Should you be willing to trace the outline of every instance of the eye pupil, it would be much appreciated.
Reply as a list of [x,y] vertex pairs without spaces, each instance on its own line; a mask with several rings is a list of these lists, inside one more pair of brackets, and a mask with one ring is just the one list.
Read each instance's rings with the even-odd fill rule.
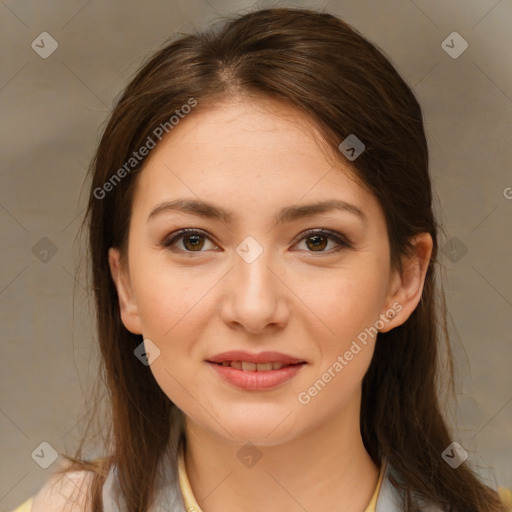
[[186,241],[188,240],[189,241],[193,240],[191,247],[194,248],[191,250],[197,249],[197,248],[201,249],[203,245],[204,243],[204,239],[202,242],[203,244],[201,244],[201,238],[204,238],[199,235],[188,235],[183,238],[185,246],[188,249]]
[[[313,248],[321,250],[325,248],[327,239],[325,236],[321,235],[313,235],[307,238],[307,243],[312,240],[314,240],[313,244]],[[312,248],[309,245],[308,243],[308,248]],[[318,245],[319,240],[321,245]],[[323,238],[323,244],[320,240],[322,240]]]

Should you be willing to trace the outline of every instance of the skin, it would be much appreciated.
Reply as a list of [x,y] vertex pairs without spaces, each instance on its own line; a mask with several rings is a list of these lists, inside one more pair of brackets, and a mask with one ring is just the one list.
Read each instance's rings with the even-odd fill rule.
[[[297,396],[308,390],[366,328],[373,326],[396,303],[402,309],[380,329],[383,333],[405,322],[420,300],[433,241],[427,232],[416,237],[416,255],[406,262],[402,275],[390,270],[389,244],[384,215],[375,197],[354,181],[347,163],[330,159],[314,126],[300,112],[274,100],[241,101],[232,99],[220,105],[194,110],[153,150],[136,186],[130,227],[127,259],[121,258],[118,249],[109,250],[109,265],[118,291],[122,321],[128,330],[151,340],[161,351],[150,367],[163,392],[184,412],[187,443],[185,462],[192,490],[203,512],[262,511],[276,512],[337,510],[341,502],[345,512],[362,512],[374,493],[379,469],[370,458],[362,442],[359,425],[362,380],[371,360],[375,338],[370,338],[366,346],[307,404],[300,403]],[[247,392],[223,381],[204,359],[233,348],[255,352],[272,349],[308,361],[296,377],[272,390]],[[348,212],[335,210],[277,225],[272,218],[282,207],[307,204],[328,199],[340,199],[359,207],[367,217],[366,223]],[[234,212],[232,223],[169,210],[146,220],[157,204],[178,198],[206,200]],[[313,240],[300,235],[309,228],[332,230],[349,238],[353,245],[334,252],[337,241],[321,237],[316,247]],[[161,246],[163,239],[182,228],[195,228],[207,232],[195,252],[190,239],[179,238],[170,249]],[[264,250],[253,262],[247,263],[235,250],[250,235]],[[248,441],[262,457],[253,467],[246,467],[236,455]]]

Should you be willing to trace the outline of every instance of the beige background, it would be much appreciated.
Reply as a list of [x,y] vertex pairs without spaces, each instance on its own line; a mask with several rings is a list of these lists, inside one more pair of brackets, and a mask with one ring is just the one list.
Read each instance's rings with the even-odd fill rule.
[[[0,200],[1,245],[0,292],[2,336],[0,426],[1,438],[0,509],[7,511],[38,490],[53,469],[42,469],[30,456],[42,441],[61,451],[73,449],[84,413],[91,404],[84,403],[84,391],[95,371],[94,330],[83,301],[83,277],[77,278],[75,316],[72,307],[74,275],[80,249],[73,245],[85,203],[86,192],[85,171],[113,100],[146,56],[161,46],[174,32],[203,26],[218,16],[252,9],[252,2],[211,0],[153,1],[66,1],[4,0],[0,2],[1,66],[0,85],[1,127],[1,177]],[[280,4],[323,8],[343,18],[384,51],[417,94],[424,110],[431,152],[431,169],[440,218],[448,235],[440,243],[448,245],[441,258],[444,267],[449,307],[463,346],[458,348],[460,427],[455,436],[486,481],[512,487],[512,340],[510,324],[512,317],[512,188],[512,30],[512,2],[508,0],[334,0]],[[440,45],[455,30],[470,44],[459,58],[451,58]],[[44,60],[30,45],[45,30],[58,42],[58,49]],[[273,2],[257,2],[256,6],[270,6]]]

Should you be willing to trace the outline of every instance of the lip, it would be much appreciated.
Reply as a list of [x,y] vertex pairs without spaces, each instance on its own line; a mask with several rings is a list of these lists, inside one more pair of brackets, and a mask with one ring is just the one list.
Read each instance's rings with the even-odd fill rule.
[[[207,364],[225,380],[229,383],[245,390],[256,391],[269,390],[278,386],[295,377],[306,364],[305,362],[293,363],[288,363],[292,366],[286,366],[278,370],[259,371],[245,371],[236,369],[229,366],[223,366],[207,360]],[[246,359],[241,359],[248,362],[253,362]]]
[[[276,362],[293,365],[300,363],[305,363],[306,361],[279,352],[271,351],[266,351],[255,354],[239,350],[234,350],[232,351],[224,352],[211,357],[207,359],[207,362],[214,363],[221,363],[225,361],[240,361],[249,362],[257,364],[259,363]],[[279,371],[281,370],[271,370],[271,372]],[[250,373],[257,373],[255,372],[247,372]]]

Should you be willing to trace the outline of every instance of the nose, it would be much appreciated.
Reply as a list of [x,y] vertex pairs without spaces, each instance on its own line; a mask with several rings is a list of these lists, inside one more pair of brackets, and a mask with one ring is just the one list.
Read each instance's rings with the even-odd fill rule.
[[290,314],[289,306],[290,300],[290,291],[283,283],[283,273],[272,257],[270,251],[264,250],[255,260],[245,259],[238,254],[234,254],[234,261],[232,271],[226,276],[221,311],[223,321],[232,328],[244,329],[249,332],[255,334],[265,332],[271,329],[282,328],[287,324]]

